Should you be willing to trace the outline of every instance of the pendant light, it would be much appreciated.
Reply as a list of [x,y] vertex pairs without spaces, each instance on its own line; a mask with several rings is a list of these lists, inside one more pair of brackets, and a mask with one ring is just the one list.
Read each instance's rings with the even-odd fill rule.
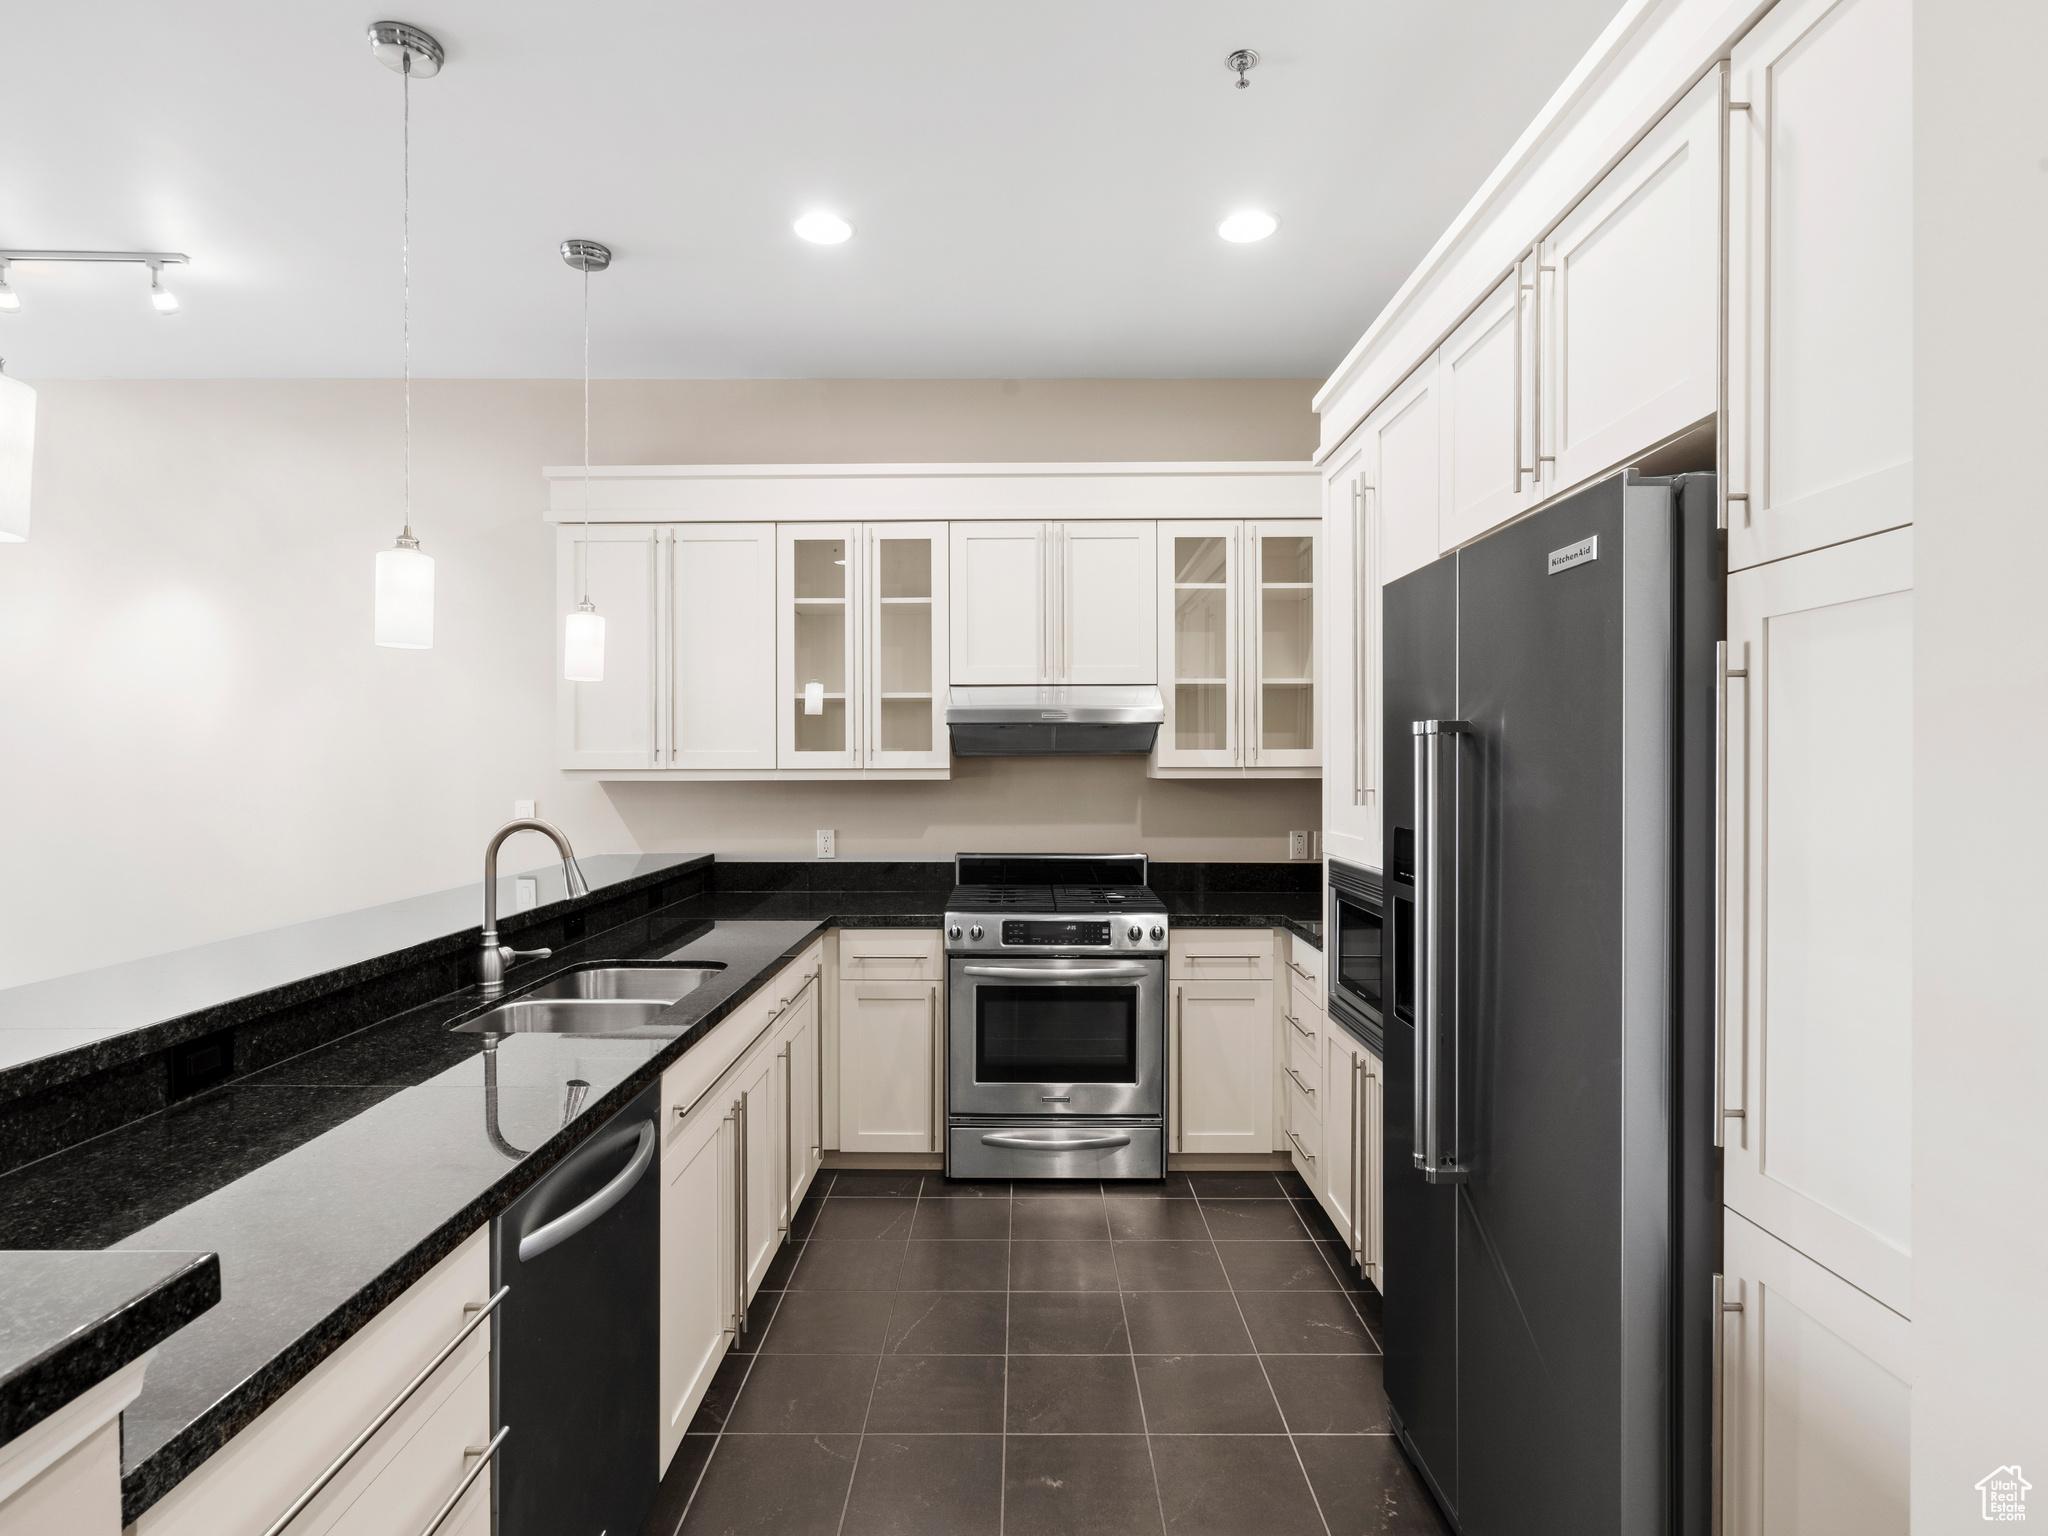
[[28,539],[36,393],[30,385],[0,373],[0,542],[22,542]]
[[429,78],[438,73],[445,59],[440,43],[426,32],[403,22],[380,21],[369,28],[368,40],[378,60],[402,75],[403,170],[402,219],[404,459],[404,521],[394,548],[377,553],[375,561],[375,641],[379,646],[426,650],[432,647],[434,583],[434,561],[421,551],[410,525],[411,460],[409,235],[410,231],[410,142],[409,91],[412,78]]
[[589,274],[607,269],[613,257],[609,248],[595,241],[572,239],[563,241],[559,251],[566,264],[582,274],[583,329],[582,396],[583,432],[583,502],[585,541],[583,594],[576,610],[566,616],[564,639],[564,678],[573,682],[602,682],[604,674],[605,621],[588,595],[588,573],[590,394],[589,346]]

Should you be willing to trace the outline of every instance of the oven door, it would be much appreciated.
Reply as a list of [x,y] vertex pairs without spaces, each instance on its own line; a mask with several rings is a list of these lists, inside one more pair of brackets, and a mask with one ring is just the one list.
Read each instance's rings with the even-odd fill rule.
[[948,1114],[956,1116],[1156,1116],[1162,1112],[1164,1097],[1164,961],[1158,958],[956,958],[948,962]]

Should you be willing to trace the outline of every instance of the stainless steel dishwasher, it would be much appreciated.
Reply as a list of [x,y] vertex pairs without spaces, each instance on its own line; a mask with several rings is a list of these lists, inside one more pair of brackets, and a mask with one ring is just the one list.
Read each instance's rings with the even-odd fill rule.
[[492,1288],[510,1287],[495,1316],[494,1427],[510,1430],[498,1455],[495,1485],[498,1536],[637,1536],[658,1488],[658,1154],[659,1087],[656,1083],[608,1122],[495,1219],[492,1235]]

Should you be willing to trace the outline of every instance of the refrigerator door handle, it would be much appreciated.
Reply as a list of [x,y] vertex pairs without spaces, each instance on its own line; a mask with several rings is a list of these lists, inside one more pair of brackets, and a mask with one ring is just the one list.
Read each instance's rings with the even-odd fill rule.
[[[1416,980],[1415,1165],[1428,1183],[1463,1183],[1468,1171],[1456,1140],[1456,1115],[1448,1131],[1443,1116],[1445,1090],[1459,1094],[1460,1077],[1455,1009],[1446,1032],[1444,999],[1447,988],[1455,993],[1457,956],[1456,873],[1447,863],[1458,855],[1455,842],[1448,858],[1444,845],[1444,743],[1451,740],[1450,768],[1457,768],[1456,737],[1471,733],[1469,722],[1450,720],[1412,721],[1413,753],[1416,909],[1414,972]],[[1458,817],[1457,775],[1453,772],[1450,814]]]

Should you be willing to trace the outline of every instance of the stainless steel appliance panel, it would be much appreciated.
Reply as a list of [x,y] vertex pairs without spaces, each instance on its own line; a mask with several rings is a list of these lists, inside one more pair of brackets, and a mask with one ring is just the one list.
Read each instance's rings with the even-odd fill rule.
[[956,958],[948,960],[948,1115],[955,1116],[1149,1117],[1164,1112],[1165,960],[1034,956],[1009,958]]
[[1156,1179],[1164,1176],[1163,1129],[1158,1123],[1077,1125],[1018,1121],[949,1125],[946,1172],[951,1178],[1056,1179]]

